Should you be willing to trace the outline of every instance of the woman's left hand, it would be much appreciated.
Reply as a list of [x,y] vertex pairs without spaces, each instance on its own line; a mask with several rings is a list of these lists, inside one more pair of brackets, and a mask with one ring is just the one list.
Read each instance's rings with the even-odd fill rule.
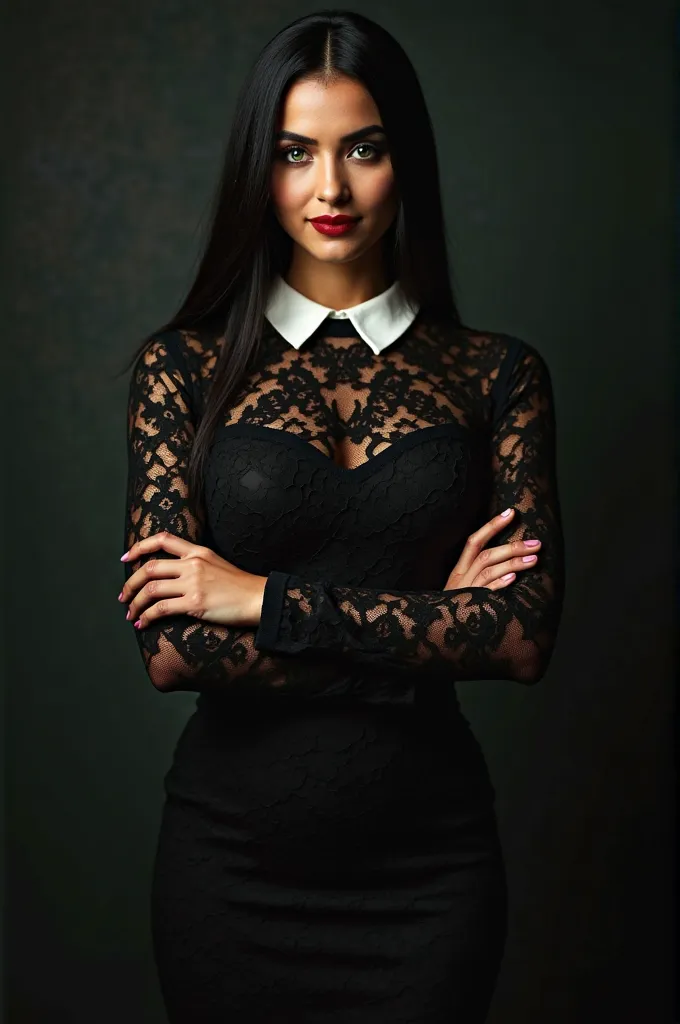
[[130,602],[127,618],[133,621],[136,628],[144,628],[162,616],[184,613],[212,623],[229,626],[252,627],[259,625],[266,576],[260,576],[241,570],[209,549],[164,531],[136,542],[121,560],[131,563],[152,551],[163,550],[179,557],[151,559],[141,566],[125,583],[119,597],[120,602]]

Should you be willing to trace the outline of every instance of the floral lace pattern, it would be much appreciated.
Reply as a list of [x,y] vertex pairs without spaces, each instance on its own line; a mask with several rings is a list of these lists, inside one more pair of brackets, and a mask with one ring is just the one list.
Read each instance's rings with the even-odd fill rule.
[[[135,634],[149,677],[159,690],[196,690],[200,696],[178,742],[165,782],[166,798],[154,869],[151,907],[155,961],[169,1020],[176,1024],[210,1024],[227,1019],[274,1024],[433,1024],[484,1021],[505,947],[507,898],[502,855],[493,812],[494,791],[481,750],[458,706],[454,681],[469,678],[505,678],[532,683],[546,670],[558,626],[563,590],[562,534],[555,476],[555,424],[549,372],[538,351],[515,337],[436,326],[420,315],[401,337],[376,357],[346,321],[330,320],[297,351],[268,326],[247,377],[211,440],[200,506],[192,516],[187,500],[187,464],[223,339],[206,331],[156,335],[136,362],[130,383],[128,417],[129,467],[124,546],[164,529],[206,547],[247,571],[267,576],[261,621],[256,629],[216,626],[186,615],[163,616]],[[468,536],[493,515],[512,505],[517,516],[492,543],[533,535],[543,542],[537,564],[500,592],[481,587],[443,590]],[[127,579],[149,557],[173,557],[161,551],[124,566]]]
[[[163,529],[210,548],[242,569],[268,577],[261,622],[256,630],[217,626],[184,615],[166,616],[136,634],[147,671],[157,688],[227,693],[267,690],[315,697],[353,693],[380,702],[412,702],[416,680],[505,678],[527,683],[540,679],[549,663],[560,619],[564,584],[563,545],[555,469],[555,416],[550,374],[537,349],[507,334],[438,327],[420,315],[398,340],[376,356],[345,321],[329,320],[297,351],[267,324],[255,364],[213,438],[202,499],[203,524],[188,511],[185,469],[222,338],[199,332],[175,331],[155,336],[137,361],[130,382],[128,414],[129,471],[124,546]],[[469,533],[510,505],[517,509],[513,523],[490,543],[533,537],[543,541],[536,566],[521,571],[511,585],[496,593],[483,587],[443,590]],[[125,567],[127,579],[145,559]]]

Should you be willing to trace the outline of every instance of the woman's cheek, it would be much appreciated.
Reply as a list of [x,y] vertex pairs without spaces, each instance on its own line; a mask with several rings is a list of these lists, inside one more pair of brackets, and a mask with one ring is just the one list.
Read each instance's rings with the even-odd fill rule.
[[391,166],[383,171],[378,171],[369,178],[365,176],[360,180],[356,181],[353,187],[353,192],[362,209],[366,210],[379,208],[384,205],[390,205],[394,199],[396,190],[394,176]]
[[300,212],[304,204],[306,194],[301,182],[293,180],[291,175],[280,172],[272,174],[270,189],[272,200],[282,218],[292,214]]
[[287,196],[285,187],[279,175],[275,173],[271,176],[270,185],[270,200],[276,217],[281,224],[285,224],[287,212]]
[[381,202],[389,206],[396,198],[396,182],[391,168],[388,173],[385,174],[381,181],[380,186]]

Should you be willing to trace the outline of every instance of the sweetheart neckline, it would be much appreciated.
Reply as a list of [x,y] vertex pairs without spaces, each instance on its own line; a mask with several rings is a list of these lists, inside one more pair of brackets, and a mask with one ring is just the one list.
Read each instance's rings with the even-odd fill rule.
[[216,429],[214,438],[211,443],[211,448],[221,440],[228,436],[239,436],[258,438],[280,443],[285,447],[291,444],[325,466],[329,471],[342,475],[360,476],[372,471],[385,462],[395,458],[401,453],[428,440],[451,436],[469,442],[479,435],[476,432],[455,422],[437,424],[415,429],[398,438],[372,457],[353,468],[343,466],[336,463],[308,440],[290,431],[247,422],[229,424],[222,424]]

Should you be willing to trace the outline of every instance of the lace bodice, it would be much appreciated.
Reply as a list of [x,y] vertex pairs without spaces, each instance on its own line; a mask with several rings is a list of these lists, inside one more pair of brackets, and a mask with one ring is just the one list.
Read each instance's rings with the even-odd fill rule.
[[[246,571],[268,576],[260,625],[254,629],[218,626],[184,615],[165,616],[136,634],[149,677],[160,690],[182,689],[224,694],[274,692],[315,697],[351,695],[378,702],[411,703],[416,686],[428,686],[428,680],[505,678],[530,684],[541,677],[549,663],[560,619],[564,586],[563,543],[555,468],[555,416],[550,375],[544,359],[532,345],[510,335],[434,325],[422,313],[398,340],[376,356],[346,320],[329,320],[297,351],[267,322],[255,363],[212,438],[202,499],[203,524],[188,510],[186,476],[189,455],[223,337],[204,331],[172,331],[155,336],[137,361],[130,380],[128,418],[129,473],[125,518],[124,546],[164,529],[209,548]],[[533,536],[543,541],[537,563],[500,592],[481,587],[443,590],[470,532],[510,505],[517,510],[513,521],[491,544]],[[143,562],[125,565],[127,579]]]

